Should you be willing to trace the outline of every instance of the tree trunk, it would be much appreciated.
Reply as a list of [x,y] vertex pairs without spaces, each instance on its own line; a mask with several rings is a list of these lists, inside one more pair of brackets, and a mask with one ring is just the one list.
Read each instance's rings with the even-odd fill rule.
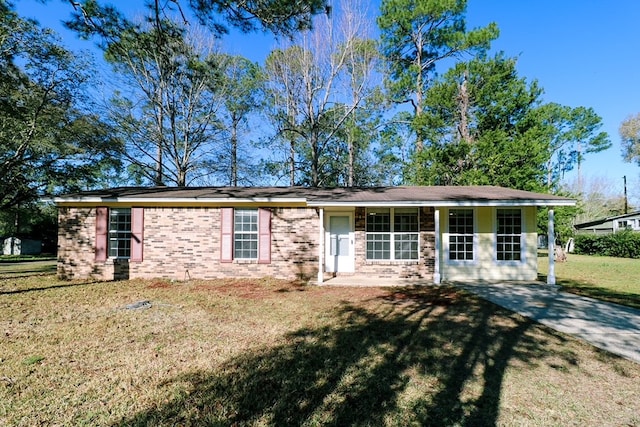
[[230,182],[232,187],[237,187],[238,183],[237,162],[237,143],[238,145],[237,136],[237,129],[238,123],[234,120],[232,124],[231,131],[231,151],[230,155],[231,159],[231,176]]
[[295,138],[291,137],[289,143],[290,141],[289,150],[289,157],[288,162],[289,166],[289,170],[290,186],[295,186],[295,144],[294,139]]
[[[421,76],[419,74],[418,81],[416,87],[416,94],[415,92],[416,99],[415,112],[414,117],[416,118],[420,117],[423,113],[423,105],[422,107],[423,99],[423,90],[421,86],[422,82]],[[420,131],[416,131],[416,152],[421,152],[424,147],[424,142]]]
[[354,187],[355,161],[355,139],[352,130],[348,134],[348,184],[347,182],[348,187]]
[[311,187],[318,187],[320,183],[319,180],[319,151],[318,142],[319,138],[316,132],[312,132],[310,136],[311,156]]
[[[345,122],[348,127],[347,137],[348,139],[348,176],[347,183],[348,187],[353,187],[355,179],[355,164],[356,150],[355,146],[357,138],[357,110],[354,109],[351,114],[351,119]],[[352,93],[352,99],[356,100],[360,97],[355,89]]]
[[163,184],[163,156],[162,143],[160,142],[159,141],[157,149],[156,162],[156,168],[155,185],[158,186],[162,186]]
[[469,106],[470,102],[469,98],[467,82],[468,80],[468,71],[465,70],[463,76],[463,80],[460,86],[459,91],[458,102],[460,114],[460,120],[458,128],[458,133],[461,140],[468,143],[472,143],[469,127]]

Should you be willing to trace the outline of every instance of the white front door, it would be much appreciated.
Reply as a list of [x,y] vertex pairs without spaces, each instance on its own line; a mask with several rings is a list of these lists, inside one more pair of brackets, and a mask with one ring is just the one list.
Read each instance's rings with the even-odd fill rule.
[[354,272],[354,245],[353,214],[348,213],[328,213],[327,218],[325,237],[325,271],[330,272]]

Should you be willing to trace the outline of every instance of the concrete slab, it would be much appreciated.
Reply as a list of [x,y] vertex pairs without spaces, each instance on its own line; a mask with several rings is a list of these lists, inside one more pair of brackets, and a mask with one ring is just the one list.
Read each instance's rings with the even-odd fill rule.
[[525,284],[453,283],[458,287],[464,289],[489,301],[557,330],[580,338],[599,348],[640,363],[640,310],[576,295],[561,291],[558,287],[541,284]]
[[407,286],[418,286],[433,285],[432,280],[419,278],[373,278],[368,276],[358,275],[340,275],[340,276],[325,278],[321,285],[324,286],[345,286],[368,287],[384,287]]

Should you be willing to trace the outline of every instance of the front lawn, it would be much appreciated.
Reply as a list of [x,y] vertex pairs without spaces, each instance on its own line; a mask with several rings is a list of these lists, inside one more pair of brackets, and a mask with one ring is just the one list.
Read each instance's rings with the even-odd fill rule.
[[0,425],[276,425],[389,425],[490,425],[640,425],[640,366],[553,331],[448,286],[417,289],[307,287],[280,281],[223,281],[172,283],[167,281],[59,282],[50,276],[0,280]]
[[42,257],[25,259],[21,257],[0,257],[0,280],[10,278],[19,278],[36,275],[50,275],[56,271],[56,259]]
[[[567,262],[556,262],[555,267],[557,282],[564,290],[581,295],[592,297],[637,308],[640,308],[640,259],[622,258],[568,254]],[[538,266],[539,272],[545,276],[548,272],[548,258],[540,255]]]

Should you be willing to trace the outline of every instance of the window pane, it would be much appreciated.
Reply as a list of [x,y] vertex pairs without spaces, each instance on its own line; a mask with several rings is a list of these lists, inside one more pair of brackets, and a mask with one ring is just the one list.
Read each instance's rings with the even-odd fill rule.
[[449,212],[449,260],[474,260],[473,241],[473,236],[474,232],[473,223],[473,209],[451,209]]
[[234,209],[234,258],[241,259],[257,259],[258,235],[258,209]]
[[418,232],[418,210],[415,208],[396,208],[394,211],[394,232]]
[[367,223],[366,232],[387,232],[391,231],[390,226],[390,214],[389,209],[367,209]]
[[367,222],[366,227],[367,235],[366,255],[367,259],[376,260],[380,259],[391,260],[408,260],[419,259],[419,225],[417,208],[369,208],[367,212]]
[[404,234],[395,234],[394,238],[395,238],[394,246],[395,254],[394,252],[395,259],[403,259],[407,260],[418,259],[418,233],[406,233]]
[[131,232],[131,210],[127,208],[109,209],[108,250],[109,257],[130,258]]
[[390,259],[390,235],[385,233],[386,234],[367,234],[367,259]]
[[521,209],[497,209],[497,244],[496,248],[497,254],[497,259],[501,261],[521,261],[521,242],[522,224]]

